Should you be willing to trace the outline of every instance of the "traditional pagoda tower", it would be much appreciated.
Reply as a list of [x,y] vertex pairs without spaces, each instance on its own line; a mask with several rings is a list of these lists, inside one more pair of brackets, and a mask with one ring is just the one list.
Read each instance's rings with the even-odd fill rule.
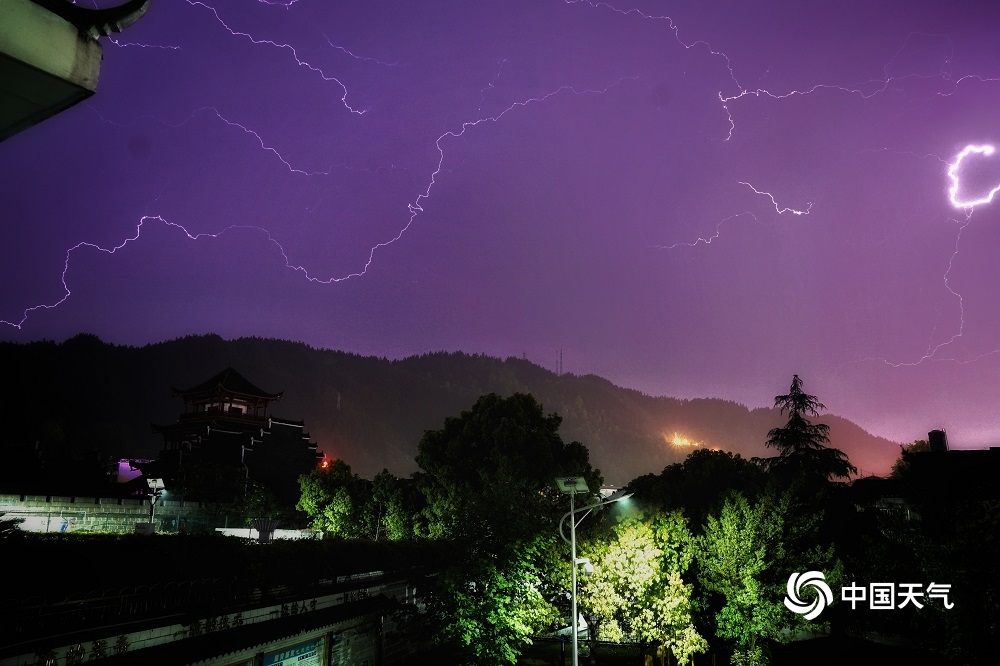
[[186,389],[173,389],[173,393],[184,401],[184,410],[174,424],[152,427],[164,437],[164,447],[157,462],[158,472],[191,499],[224,502],[234,501],[243,495],[250,481],[264,485],[285,504],[294,505],[299,496],[298,477],[311,471],[323,456],[304,428],[304,422],[275,418],[268,413],[271,404],[281,399],[283,392],[270,393],[261,389],[230,367],[196,386]]

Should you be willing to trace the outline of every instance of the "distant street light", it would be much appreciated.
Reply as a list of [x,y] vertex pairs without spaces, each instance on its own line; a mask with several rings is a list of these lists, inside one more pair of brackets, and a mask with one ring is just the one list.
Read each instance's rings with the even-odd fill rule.
[[155,511],[155,503],[165,492],[165,486],[162,478],[147,478],[146,480],[149,488],[149,492],[147,496],[150,504],[149,523],[151,526],[151,530],[155,531],[155,528],[153,528]]
[[[556,482],[561,492],[570,495],[571,508],[562,518],[559,526],[560,536],[571,545],[571,578],[572,582],[571,601],[572,643],[572,666],[578,666],[578,622],[577,599],[577,566],[583,564],[587,573],[593,572],[593,567],[588,558],[577,558],[575,532],[577,526],[596,508],[626,499],[633,494],[625,489],[618,491],[606,499],[600,499],[596,502],[579,508],[575,508],[575,494],[590,495],[590,491],[583,477],[558,477]],[[565,537],[563,525],[568,518],[570,519],[570,538]],[[579,519],[575,519],[575,513],[585,512]]]

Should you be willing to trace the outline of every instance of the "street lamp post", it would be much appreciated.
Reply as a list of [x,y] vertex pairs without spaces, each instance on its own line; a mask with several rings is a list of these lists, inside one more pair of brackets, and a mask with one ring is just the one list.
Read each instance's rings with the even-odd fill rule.
[[165,486],[162,478],[148,478],[146,479],[149,490],[148,497],[150,505],[149,522],[153,530],[155,511],[155,502],[161,497],[165,490]]
[[[578,666],[578,622],[577,599],[577,566],[582,563],[589,563],[589,560],[577,558],[575,533],[577,525],[589,515],[591,511],[602,506],[626,499],[632,495],[629,491],[620,491],[605,500],[601,500],[578,508],[575,507],[575,495],[581,493],[589,496],[590,492],[585,480],[581,477],[562,477],[555,479],[561,492],[570,496],[570,511],[563,516],[560,522],[560,536],[571,545],[571,611],[572,633],[572,666]],[[570,521],[570,538],[566,539],[563,526],[568,517]],[[585,512],[578,520],[574,515],[579,512]]]

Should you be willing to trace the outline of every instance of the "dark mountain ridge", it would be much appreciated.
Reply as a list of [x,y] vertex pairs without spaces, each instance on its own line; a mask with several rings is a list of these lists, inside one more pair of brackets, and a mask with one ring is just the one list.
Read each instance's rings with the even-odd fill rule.
[[[531,392],[547,410],[563,416],[562,438],[584,442],[608,482],[620,484],[684,459],[692,447],[671,444],[672,438],[739,453],[745,457],[773,455],[763,444],[768,430],[786,421],[775,409],[751,409],[734,402],[712,398],[685,400],[650,396],[595,376],[558,375],[521,358],[500,359],[479,354],[438,352],[394,360],[312,348],[302,343],[271,339],[243,338],[227,341],[216,335],[193,336],[139,347],[115,346],[83,333],[64,342],[0,343],[0,366],[5,380],[0,388],[0,415],[5,423],[0,446],[23,447],[39,442],[46,451],[79,458],[97,450],[116,457],[155,458],[162,444],[149,425],[175,422],[182,405],[170,390],[197,384],[230,365],[265,391],[285,393],[272,408],[272,415],[304,421],[312,437],[329,457],[343,458],[358,473],[369,478],[385,467],[399,476],[414,472],[417,443],[425,430],[440,428],[445,418],[469,409],[483,393]],[[825,413],[819,420],[831,426],[831,445],[847,452],[853,463],[867,473],[886,473],[899,452],[899,444],[872,435],[846,419]]]

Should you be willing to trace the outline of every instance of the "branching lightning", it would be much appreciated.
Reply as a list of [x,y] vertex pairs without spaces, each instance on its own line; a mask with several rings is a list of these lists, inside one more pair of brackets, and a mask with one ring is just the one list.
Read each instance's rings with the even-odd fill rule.
[[993,188],[984,196],[977,199],[960,199],[958,195],[962,185],[960,171],[964,160],[971,155],[980,155],[988,157],[995,153],[995,147],[988,144],[981,145],[969,144],[960,151],[951,162],[945,162],[947,167],[946,176],[950,183],[948,190],[948,198],[951,205],[964,211],[964,220],[951,220],[959,224],[953,251],[942,279],[946,289],[957,301],[959,312],[958,330],[946,340],[935,345],[929,343],[927,351],[916,361],[902,363],[892,362],[884,358],[864,360],[877,360],[892,367],[910,367],[919,365],[927,361],[949,361],[964,364],[973,362],[996,353],[1000,353],[1000,349],[995,349],[978,355],[972,359],[960,360],[955,358],[943,359],[936,358],[938,352],[963,337],[965,326],[965,313],[963,295],[952,286],[950,278],[959,250],[962,233],[971,222],[975,207],[992,203],[994,197],[1000,190],[1000,184]]
[[[869,99],[889,90],[895,82],[912,79],[938,79],[952,84],[952,92],[937,92],[942,96],[951,96],[965,81],[990,82],[1000,82],[1000,77],[986,77],[976,74],[968,74],[953,79],[946,66],[953,57],[950,37],[946,35],[926,35],[922,33],[910,33],[882,68],[883,77],[852,85],[829,83],[818,83],[802,90],[794,89],[783,92],[775,92],[766,88],[749,88],[741,84],[735,72],[730,56],[704,40],[685,42],[680,37],[680,30],[671,16],[648,14],[638,9],[621,9],[603,0],[562,0],[567,4],[585,4],[594,9],[602,9],[625,16],[635,16],[645,20],[665,22],[677,43],[685,49],[704,47],[711,55],[719,58],[723,61],[729,78],[735,86],[735,92],[729,93],[720,90],[716,95],[726,115],[729,127],[724,141],[731,140],[736,129],[731,104],[747,97],[781,100],[799,96],[806,96],[823,91],[834,91]],[[948,41],[949,47],[944,64],[934,74],[918,74],[895,76],[890,73],[891,67],[906,49],[911,39],[917,35],[934,36]]]
[[[861,360],[868,361],[878,361],[893,368],[906,367],[915,367],[927,361],[938,360],[957,361],[956,359],[939,359],[935,358],[939,350],[952,344],[964,335],[965,321],[964,301],[960,292],[956,291],[952,286],[949,278],[959,251],[959,247],[962,233],[971,222],[973,212],[970,207],[967,211],[963,221],[951,220],[959,224],[959,228],[955,240],[953,251],[949,259],[947,267],[942,279],[946,289],[954,296],[957,301],[959,310],[959,319],[958,330],[946,340],[936,345],[929,343],[928,348],[920,358],[911,362],[892,362],[885,358],[869,358]],[[994,350],[969,361],[959,361],[961,363],[967,363],[1000,351]]]
[[146,49],[177,50],[181,50],[181,46],[171,45],[148,44],[133,42],[125,42],[109,37],[108,41],[117,47],[121,48],[132,47],[136,47]]
[[699,245],[711,245],[713,241],[719,238],[721,233],[721,227],[728,221],[744,216],[748,216],[757,221],[756,215],[748,211],[744,211],[727,217],[718,222],[714,233],[706,238],[700,237],[692,242],[679,242],[669,245],[652,245],[651,248],[658,249],[672,250],[679,247],[688,247],[693,248]]
[[398,67],[400,63],[388,63],[373,57],[357,55],[345,47],[333,43],[327,35],[323,32],[323,36],[327,43],[330,47],[343,53],[356,60],[364,62],[371,62],[388,67]]
[[263,151],[273,154],[291,173],[307,176],[328,176],[333,172],[332,168],[325,171],[309,171],[295,167],[276,149],[266,143],[261,135],[256,131],[238,122],[229,119],[224,116],[214,107],[203,107],[193,111],[187,119],[177,124],[165,123],[175,128],[180,127],[191,121],[199,112],[210,112],[219,120],[229,126],[240,130],[244,133],[253,137]]
[[36,305],[25,309],[19,321],[11,321],[0,319],[0,323],[20,330],[32,313],[39,310],[55,309],[68,300],[72,294],[67,282],[67,274],[70,268],[70,260],[75,253],[82,250],[89,249],[112,255],[140,238],[142,229],[147,222],[156,221],[168,227],[180,230],[189,240],[198,240],[204,238],[217,238],[229,231],[237,229],[249,229],[265,234],[269,241],[282,248],[266,230],[262,228],[242,225],[232,225],[216,233],[209,233],[193,234],[180,224],[168,221],[160,216],[143,216],[136,226],[135,234],[125,239],[117,245],[107,248],[87,241],[79,242],[66,250],[63,269],[60,277],[63,289],[63,295],[53,303]]
[[[443,132],[435,141],[438,158],[435,168],[431,173],[426,188],[407,206],[408,216],[405,223],[394,236],[371,247],[364,265],[360,270],[340,276],[322,278],[312,275],[306,267],[292,263],[283,245],[266,228],[249,225],[230,225],[218,232],[193,234],[181,224],[169,221],[160,215],[146,215],[141,218],[134,234],[115,246],[107,248],[88,242],[81,242],[69,248],[66,253],[61,279],[64,294],[53,303],[36,305],[25,309],[19,321],[0,320],[0,324],[20,329],[34,311],[57,308],[73,294],[66,280],[72,254],[82,249],[92,249],[112,255],[140,238],[144,223],[156,221],[182,232],[189,239],[194,241],[205,238],[214,239],[234,230],[247,230],[264,234],[269,242],[276,246],[283,258],[285,267],[301,275],[309,282],[328,285],[364,276],[373,262],[378,251],[400,240],[411,227],[419,214],[424,211],[423,204],[431,196],[431,192],[443,168],[446,155],[443,143],[450,138],[460,138],[469,130],[482,124],[498,122],[508,114],[518,109],[543,102],[561,94],[585,95],[590,94],[604,94],[613,86],[618,85],[628,79],[624,78],[603,89],[578,89],[570,85],[563,85],[541,96],[514,102],[497,114],[463,122],[459,129]],[[187,122],[199,111],[205,110],[210,111],[221,121],[254,137],[264,150],[273,154],[293,173],[309,176],[314,175],[328,175],[329,172],[308,172],[294,167],[276,150],[267,145],[258,133],[239,123],[226,119],[213,107],[204,107],[193,113],[183,124]]]
[[[757,221],[756,216],[748,210],[725,217],[717,223],[713,234],[706,237],[699,237],[693,241],[685,242],[678,242],[668,245],[650,245],[655,249],[672,250],[681,247],[695,248],[699,245],[710,245],[721,236],[722,225],[732,220],[746,215]],[[749,188],[756,194],[768,197],[779,215],[789,213],[797,216],[808,215],[812,209],[814,202],[808,202],[807,207],[803,210],[787,207],[781,207],[770,192],[758,190],[750,182],[736,181],[740,184]]]
[[605,9],[626,16],[634,15],[647,20],[665,21],[676,42],[686,50],[701,46],[708,50],[710,54],[723,60],[729,77],[735,86],[736,92],[730,95],[722,91],[717,92],[719,102],[726,115],[729,127],[724,141],[730,141],[736,128],[730,104],[745,97],[768,97],[778,100],[794,96],[806,95],[825,89],[831,89],[860,95],[866,98],[883,91],[889,86],[890,80],[881,81],[875,91],[866,94],[861,88],[854,89],[832,84],[817,84],[806,90],[793,90],[786,93],[776,94],[762,88],[753,90],[744,87],[737,78],[730,57],[724,52],[715,48],[708,41],[698,40],[689,43],[681,40],[678,27],[670,16],[647,14],[637,9],[622,10],[606,2],[589,0],[563,0],[568,4],[584,3],[596,9]]
[[269,46],[290,52],[298,65],[316,73],[325,81],[337,83],[343,90],[343,94],[340,99],[344,107],[349,110],[352,114],[363,115],[367,109],[356,109],[347,102],[348,88],[341,80],[334,76],[328,75],[320,68],[300,58],[296,49],[291,45],[266,39],[257,39],[248,33],[235,30],[228,25],[221,17],[216,9],[199,0],[184,0],[193,7],[201,7],[209,11],[220,25],[233,36],[248,39],[252,44]]
[[[431,192],[443,168],[445,153],[442,142],[449,138],[460,138],[470,129],[486,123],[495,123],[514,110],[543,102],[555,96],[568,92],[574,95],[605,94],[612,86],[601,89],[587,89],[579,90],[569,85],[564,85],[542,96],[514,102],[497,114],[462,123],[460,129],[443,133],[435,141],[435,146],[438,152],[438,159],[436,167],[431,174],[426,189],[416,197],[414,201],[408,205],[409,216],[406,223],[394,237],[389,240],[374,245],[370,250],[368,258],[361,271],[339,278],[325,281],[313,280],[325,283],[335,282],[364,275],[374,260],[377,251],[398,241],[412,225],[419,214],[424,211],[422,202],[430,198]],[[617,85],[627,79],[623,78],[611,85]]]
[[494,89],[500,77],[504,67],[507,63],[507,59],[501,59],[498,63],[498,67],[497,72],[493,80],[480,90],[480,101],[477,113],[481,113],[483,104],[485,103],[485,99],[488,91]]
[[[732,105],[742,99],[750,97],[779,100],[808,95],[823,91],[832,91],[857,96],[866,100],[886,92],[897,82],[909,79],[935,79],[953,84],[949,91],[937,91],[938,96],[949,96],[955,93],[964,82],[999,82],[1000,78],[971,74],[953,78],[948,67],[953,57],[950,39],[947,35],[935,35],[948,41],[949,51],[941,66],[934,72],[927,74],[893,75],[892,66],[901,56],[916,33],[911,33],[882,69],[882,77],[851,86],[827,83],[819,83],[804,89],[794,89],[778,93],[765,88],[751,89],[740,84],[728,55],[703,41],[687,43],[681,40],[678,27],[670,16],[647,14],[637,9],[622,10],[603,0],[563,0],[568,4],[586,4],[595,9],[603,9],[626,16],[635,16],[648,20],[664,21],[678,44],[688,49],[701,45],[724,62],[729,78],[735,84],[736,92],[730,93],[719,90],[718,99],[726,115],[729,127],[724,141],[731,140],[736,129]],[[893,367],[917,365],[930,360],[937,360],[936,355],[944,348],[954,343],[963,336],[965,327],[964,301],[961,293],[953,286],[950,277],[958,255],[962,233],[971,222],[974,207],[992,203],[1000,188],[1000,182],[984,195],[973,198],[960,196],[960,172],[964,160],[971,155],[990,157],[996,152],[993,145],[968,145],[949,163],[934,155],[929,155],[947,164],[948,200],[953,207],[965,211],[964,219],[960,221],[954,247],[942,278],[945,288],[957,300],[959,311],[958,330],[946,340],[935,345],[932,341],[921,358],[911,363],[893,363],[883,358],[875,359]],[[664,249],[709,245],[720,237],[722,224],[743,214],[737,214],[719,221],[712,236],[698,237],[695,241],[653,246]],[[790,213],[797,216],[809,214],[815,202],[809,202],[805,209],[782,207],[772,193],[760,190],[748,182],[739,180],[756,194],[767,196],[778,214]],[[998,349],[978,356],[967,363],[992,354],[1000,353]]]
[[[681,39],[679,29],[671,16],[647,14],[638,9],[623,10],[601,0],[563,0],[567,4],[585,4],[594,9],[602,9],[625,16],[637,16],[645,20],[665,22],[677,43],[687,51],[701,46],[708,51],[712,56],[720,58],[724,63],[729,77],[740,92],[745,91],[744,87],[740,84],[735,74],[730,57],[725,53],[716,49],[709,43],[703,40],[696,40],[692,42],[686,42]],[[730,128],[726,140],[730,139],[735,126],[727,105],[727,100],[736,98],[741,95],[726,98],[720,90],[719,97],[729,120]]]
[[[61,279],[64,293],[55,302],[27,307],[18,321],[0,321],[19,330],[36,310],[56,308],[72,296],[67,277],[72,257],[79,251],[90,250],[113,254],[139,239],[146,223],[159,223],[183,233],[190,240],[212,239],[241,230],[263,235],[280,251],[285,266],[310,282],[329,285],[365,275],[382,249],[399,241],[424,211],[446,165],[448,142],[483,124],[500,122],[505,116],[527,106],[542,103],[559,94],[602,94],[611,89],[579,89],[566,84],[540,96],[513,102],[494,115],[483,115],[483,108],[496,109],[499,105],[486,107],[487,96],[492,96],[508,60],[500,60],[494,78],[481,89],[475,118],[442,133],[433,141],[438,157],[431,162],[425,188],[421,179],[414,197],[400,197],[407,209],[388,233],[389,238],[368,247],[367,257],[339,276],[320,276],[293,262],[282,243],[265,228],[248,225],[230,225],[217,232],[192,234],[187,228],[160,215],[145,215],[139,220],[134,234],[111,248],[88,242],[80,242],[67,249]],[[872,79],[848,85],[819,83],[798,89],[780,90],[769,79],[768,88],[742,85],[729,55],[703,40],[683,41],[678,24],[670,16],[646,13],[638,9],[621,9],[603,0],[563,0],[564,4],[580,6],[580,11],[608,12],[632,19],[660,22],[681,48],[708,54],[718,66],[721,91],[713,87],[708,95],[717,101],[725,115],[725,124],[719,114],[717,135],[720,143],[729,142],[737,132],[735,109],[742,99],[784,100],[829,91],[867,100],[891,90],[895,83],[908,79],[935,79],[949,83],[948,90],[934,93],[943,96],[954,94],[963,83],[1000,81],[973,73],[955,78],[949,72],[950,52],[939,69],[925,75],[904,74],[897,63],[906,50],[912,34]],[[1000,184],[978,199],[962,193],[961,173],[969,158],[994,156],[993,145],[968,145],[947,164],[948,199],[952,207],[964,211],[964,219],[952,220],[959,226],[942,280],[947,291],[958,302],[958,330],[941,343],[934,343],[936,327],[921,358],[909,363],[894,363],[883,358],[875,359],[893,367],[918,365],[928,361],[972,362],[938,358],[942,350],[962,338],[965,328],[964,298],[951,280],[964,230],[971,224],[974,207],[990,204],[1000,189]],[[354,116],[364,115],[368,110],[351,105],[347,83],[299,55],[309,52],[290,44],[254,36],[231,27],[209,0],[184,0],[200,15],[207,10],[218,25],[234,38],[292,55],[288,67],[303,67],[324,82],[333,84],[343,106]],[[210,114],[230,128],[238,130],[277,160],[292,174],[306,177],[329,176],[343,164],[323,170],[308,169],[285,158],[263,134],[243,123],[224,116],[215,107],[207,106],[193,110],[187,119],[171,127],[181,127],[199,114]],[[735,182],[769,199],[777,215],[809,216],[816,202],[810,200],[803,209],[786,205],[787,195],[759,189],[749,182],[740,180]],[[745,211],[726,216],[715,224],[714,232],[689,242],[649,246],[655,249],[708,246],[721,237],[725,225],[745,216],[757,221],[755,214]],[[325,33],[320,33],[329,47],[357,61],[395,68],[400,64],[358,54],[332,41]],[[181,47],[108,40],[117,47],[176,50]],[[258,0],[259,4],[291,10],[298,0]],[[424,139],[429,139],[441,131],[437,129]],[[999,353],[997,349],[977,357]]]
[[[208,106],[195,109],[183,120],[179,122],[170,122],[154,116],[140,116],[174,129],[179,129],[190,123],[200,114],[209,113],[221,122],[230,127],[238,129],[245,134],[252,137],[264,152],[270,153],[280,161],[290,173],[306,176],[330,176],[336,169],[341,168],[351,171],[372,171],[372,170],[353,167],[343,164],[333,165],[326,170],[306,170],[295,166],[274,147],[265,142],[264,137],[255,130],[239,122],[227,118],[215,107]],[[111,125],[122,126],[125,124],[106,119],[98,109],[88,103],[84,104],[104,122]]]
[[281,2],[269,0],[258,0],[258,3],[263,5],[281,7],[287,10],[292,8],[291,7],[295,4],[300,0],[288,0],[285,2]]
[[780,215],[786,213],[790,213],[797,216],[808,215],[814,204],[814,202],[807,202],[807,206],[805,210],[801,210],[788,207],[780,207],[771,193],[763,191],[757,190],[753,185],[748,182],[742,181],[736,181],[748,187],[756,194],[766,196],[769,198],[776,211]]

